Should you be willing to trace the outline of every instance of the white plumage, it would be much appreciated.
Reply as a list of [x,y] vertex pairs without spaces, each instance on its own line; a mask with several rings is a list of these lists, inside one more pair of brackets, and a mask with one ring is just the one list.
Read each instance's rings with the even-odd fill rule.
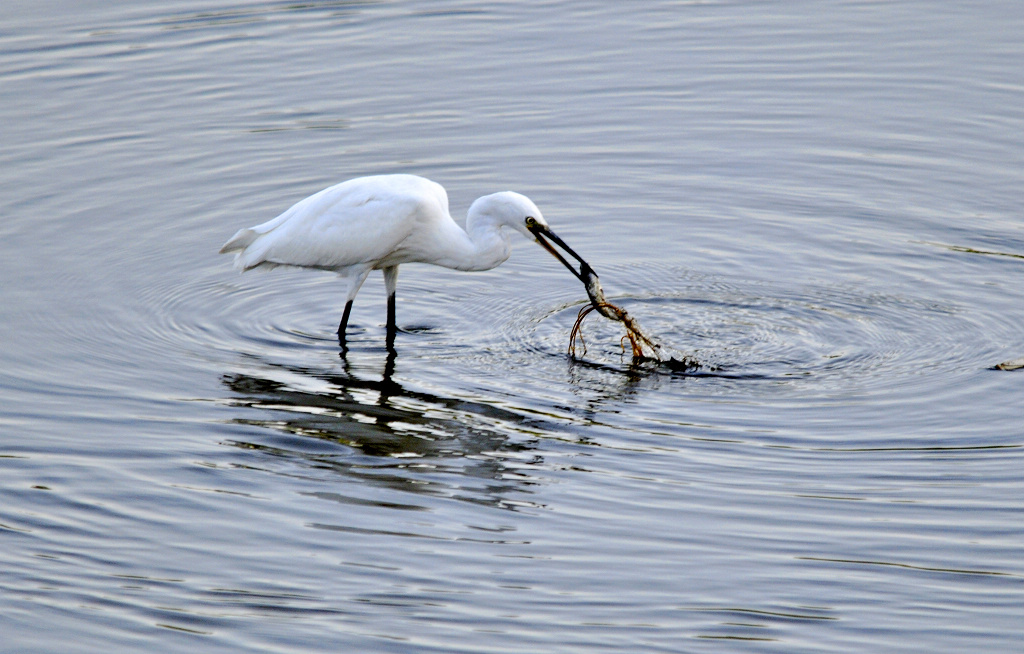
[[235,266],[241,270],[282,265],[335,271],[348,283],[346,305],[338,331],[339,341],[344,344],[345,330],[354,297],[371,270],[383,269],[388,295],[388,346],[392,346],[395,332],[394,305],[398,265],[413,262],[430,263],[458,270],[471,271],[487,270],[502,264],[510,255],[509,229],[535,239],[579,276],[570,264],[544,239],[551,239],[585,266],[585,262],[552,233],[536,205],[524,195],[506,191],[478,198],[470,207],[464,231],[449,215],[447,193],[438,183],[413,175],[383,175],[357,178],[332,186],[300,201],[274,219],[260,225],[239,230],[219,251],[223,253],[235,252]]

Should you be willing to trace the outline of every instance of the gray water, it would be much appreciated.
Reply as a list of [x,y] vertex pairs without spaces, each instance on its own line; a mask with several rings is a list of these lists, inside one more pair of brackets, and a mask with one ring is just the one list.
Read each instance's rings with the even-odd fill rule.
[[[1024,13],[1017,2],[700,2],[620,3],[220,2],[17,2],[0,5],[0,646],[3,652],[1012,652],[1024,635],[1024,373],[992,369],[1024,354]],[[568,334],[586,297],[580,284],[540,248],[518,238],[509,263],[482,274],[406,265],[399,276],[397,355],[384,349],[385,295],[377,273],[357,297],[344,358],[335,338],[344,289],[330,273],[282,270],[238,275],[216,250],[239,228],[263,222],[315,191],[353,176],[390,172],[418,173],[445,184],[457,219],[478,195],[511,188],[531,196],[557,231],[598,270],[608,296],[671,347],[705,364],[690,374],[628,360],[616,325],[593,314],[584,324],[586,356],[568,359]]]

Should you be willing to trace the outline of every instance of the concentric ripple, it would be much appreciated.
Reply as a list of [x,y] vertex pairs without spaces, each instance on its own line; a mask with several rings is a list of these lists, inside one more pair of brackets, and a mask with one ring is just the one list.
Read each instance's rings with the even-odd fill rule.
[[156,347],[173,347],[177,349],[202,350],[214,349],[227,352],[247,351],[250,347],[277,348],[289,349],[314,345],[336,346],[334,335],[327,327],[340,316],[341,296],[337,282],[329,289],[313,276],[304,278],[283,271],[275,274],[276,279],[257,274],[245,278],[229,277],[217,273],[182,285],[152,288],[143,300],[153,311],[156,319],[149,322],[146,340]]
[[[797,386],[816,394],[901,387],[935,375],[953,375],[988,367],[1003,343],[1013,335],[1012,326],[1002,317],[980,315],[957,306],[903,295],[823,283],[802,285],[707,278],[688,271],[640,267],[606,271],[607,280],[629,280],[630,288],[616,294],[614,283],[606,283],[610,301],[628,310],[673,353],[694,358],[702,365],[692,374],[769,381],[774,385]],[[570,304],[549,304],[546,315],[515,313],[500,330],[517,344],[516,349],[562,357],[568,348],[568,335],[585,300]],[[585,319],[583,331],[585,351],[577,345],[577,353],[585,363],[625,370],[630,368],[629,348],[621,345],[622,327],[595,314]],[[677,370],[664,368],[652,371],[679,374]]]
[[[1003,318],[970,312],[952,304],[838,284],[769,282],[711,278],[683,269],[635,266],[603,270],[608,299],[629,311],[672,352],[698,360],[702,366],[688,373],[659,366],[634,366],[621,342],[621,326],[592,313],[585,321],[575,364],[617,374],[689,375],[752,381],[746,388],[798,388],[802,394],[825,395],[841,392],[865,392],[925,383],[929,377],[989,368],[1014,330]],[[400,285],[398,352],[400,368],[423,378],[523,380],[524,384],[565,381],[570,331],[586,298],[571,285],[547,283],[550,272],[494,271],[488,277],[458,276],[448,286],[435,283],[459,274],[420,268]],[[99,339],[88,347],[116,356],[119,349],[101,341],[132,339],[134,352],[187,354],[190,358],[222,363],[247,353],[308,365],[314,356],[329,367],[339,361],[334,329],[341,307],[341,289],[335,277],[300,271],[275,271],[268,275],[225,276],[223,270],[211,270],[203,277],[145,288],[134,307],[139,316],[107,315],[110,324],[76,332],[73,337]],[[384,301],[378,280],[371,279],[358,299],[349,339],[353,352],[382,357]],[[516,283],[499,286],[491,282],[510,272]]]

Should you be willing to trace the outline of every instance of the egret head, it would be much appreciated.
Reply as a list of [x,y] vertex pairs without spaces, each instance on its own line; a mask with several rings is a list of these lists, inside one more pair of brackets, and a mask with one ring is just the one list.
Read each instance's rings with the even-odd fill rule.
[[[560,238],[552,231],[540,211],[530,199],[518,193],[506,191],[479,198],[470,208],[470,215],[486,216],[498,226],[510,228],[521,233],[526,237],[537,242],[554,256],[585,284],[592,270],[588,264]],[[567,254],[579,262],[580,267],[578,271],[554,246],[559,247]]]
[[546,226],[547,224],[540,211],[530,199],[523,195],[510,191],[506,191],[485,196],[476,200],[470,208],[469,215],[474,216],[488,220],[497,227],[507,227],[520,233],[532,240],[534,237],[529,230],[527,221],[532,220]]

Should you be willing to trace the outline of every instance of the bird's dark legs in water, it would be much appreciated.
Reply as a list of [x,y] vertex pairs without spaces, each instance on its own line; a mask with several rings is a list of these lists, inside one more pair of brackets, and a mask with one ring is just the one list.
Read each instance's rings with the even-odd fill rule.
[[386,346],[389,350],[393,349],[395,337],[397,332],[396,317],[396,295],[393,293],[388,295],[387,306],[387,323]]
[[352,307],[353,301],[349,300],[345,306],[342,318],[337,332],[339,343],[343,348],[345,345],[345,334]]
[[[397,332],[396,317],[396,302],[395,298],[396,292],[398,266],[391,266],[383,269],[385,283],[388,295],[386,344],[387,350],[393,350],[395,338]],[[352,307],[354,296],[370,271],[368,267],[349,280],[349,298],[346,303],[341,321],[337,332],[339,344],[343,351],[347,350],[346,343],[346,330]]]
[[398,265],[383,268],[386,290],[388,295],[387,314],[387,325],[386,346],[388,350],[393,350],[395,337],[397,332],[395,302],[397,282]]

